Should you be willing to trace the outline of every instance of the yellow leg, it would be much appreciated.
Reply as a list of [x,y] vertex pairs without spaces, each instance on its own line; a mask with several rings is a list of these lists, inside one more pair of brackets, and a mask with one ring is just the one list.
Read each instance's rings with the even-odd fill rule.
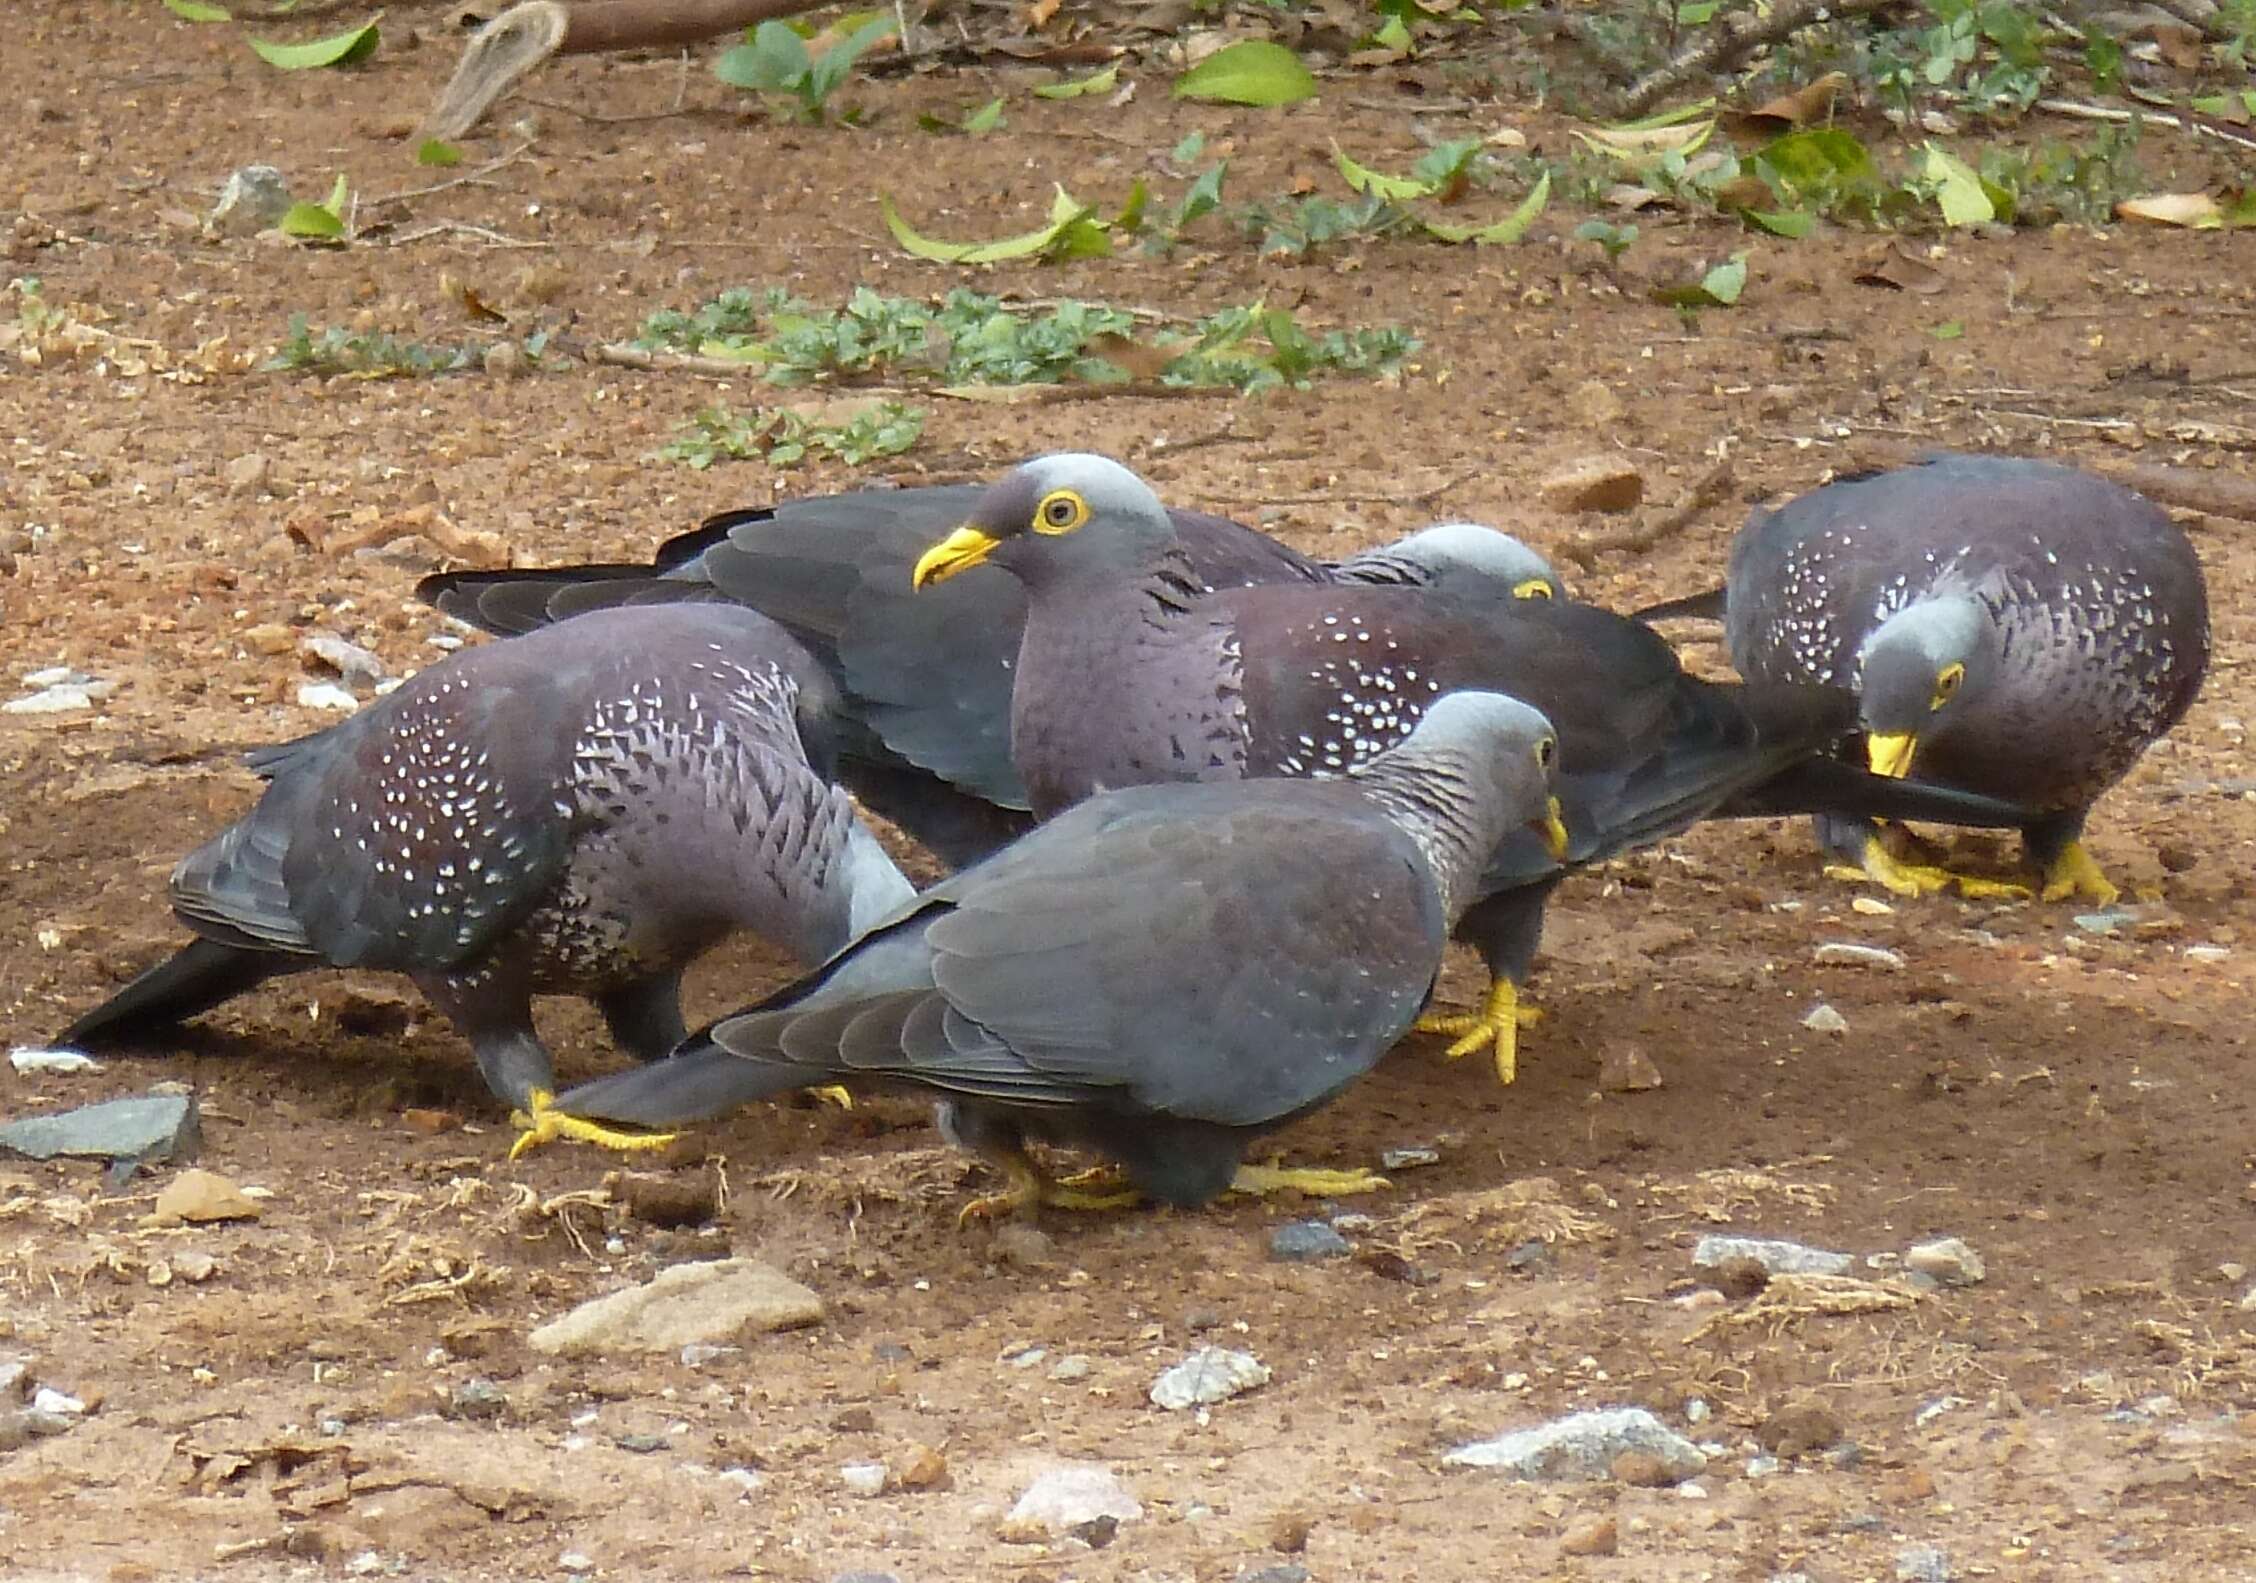
[[[1020,1153],[989,1159],[1003,1173],[1007,1184],[1003,1192],[973,1199],[959,1213],[959,1226],[1011,1216],[1030,1217],[1041,1207],[1070,1211],[1100,1211],[1131,1207],[1140,1201],[1141,1195],[1131,1188],[1117,1187],[1109,1191],[1090,1191],[1081,1186],[1047,1181],[1030,1158]],[[1107,1167],[1072,1178],[1073,1184],[1100,1178]]]
[[850,1091],[841,1085],[832,1084],[811,1088],[804,1091],[820,1101],[850,1112],[855,1109],[855,1101]]
[[1881,836],[1868,837],[1862,855],[1862,868],[1841,864],[1827,865],[1827,876],[1861,884],[1869,880],[1900,896],[1913,897],[1942,893],[1955,888],[1964,896],[1979,900],[2027,900],[2032,894],[2028,887],[2015,883],[1959,874],[1939,865],[1908,860],[1891,852]]
[[1313,1197],[1343,1196],[1386,1190],[1392,1186],[1389,1180],[1367,1169],[1333,1170],[1305,1167],[1284,1167],[1273,1162],[1267,1165],[1241,1164],[1230,1186],[1230,1191],[1251,1196],[1262,1196],[1275,1191],[1291,1189]]
[[532,1112],[516,1111],[511,1116],[511,1124],[524,1129],[509,1151],[512,1160],[539,1146],[563,1139],[585,1142],[625,1153],[660,1149],[674,1141],[677,1133],[636,1133],[622,1131],[554,1109],[554,1093],[544,1088],[533,1089],[528,1097]]
[[1519,1005],[1517,987],[1508,979],[1500,977],[1493,980],[1479,1012],[1470,1014],[1448,1014],[1429,1012],[1418,1019],[1416,1031],[1456,1037],[1444,1057],[1453,1060],[1493,1047],[1495,1069],[1500,1083],[1511,1084],[1516,1078],[1516,1036],[1518,1028],[1535,1024],[1543,1014],[1537,1008]]
[[2109,881],[2081,842],[2077,841],[2068,845],[2054,860],[2044,876],[2042,898],[2049,903],[2077,896],[2087,897],[2102,908],[2113,905],[2121,895],[2119,889]]

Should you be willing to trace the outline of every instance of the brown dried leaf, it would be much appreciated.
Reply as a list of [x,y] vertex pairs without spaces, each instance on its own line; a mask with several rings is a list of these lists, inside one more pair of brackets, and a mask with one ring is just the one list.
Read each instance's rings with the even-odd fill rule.
[[1773,136],[1830,119],[1838,95],[1850,83],[1846,72],[1833,71],[1790,93],[1778,96],[1753,109],[1723,112],[1727,129],[1752,135]]
[[1944,290],[1948,283],[1942,272],[1929,263],[1905,253],[1898,244],[1888,248],[1851,277],[1856,284],[1908,291],[1918,294],[1932,294]]

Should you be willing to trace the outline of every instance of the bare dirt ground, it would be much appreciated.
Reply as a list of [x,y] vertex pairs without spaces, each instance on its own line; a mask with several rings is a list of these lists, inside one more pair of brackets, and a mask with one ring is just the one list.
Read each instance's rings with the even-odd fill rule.
[[[2194,520],[2216,607],[2216,663],[2195,713],[2099,810],[2096,853],[2144,898],[2136,927],[2102,939],[2061,908],[1938,900],[1856,911],[1795,826],[1711,828],[1568,886],[1558,900],[1516,1087],[1414,1042],[1348,1099],[1281,1140],[1295,1159],[1365,1165],[1396,1145],[1440,1150],[1349,1222],[1354,1261],[1273,1263],[1269,1232],[1315,1206],[1253,1203],[1053,1221],[1048,1267],[1014,1265],[954,1214],[976,1179],[910,1106],[752,1113],[702,1133],[671,1172],[731,1189],[712,1224],[660,1230],[599,1194],[613,1161],[562,1148],[506,1163],[507,1133],[454,1036],[385,985],[306,977],[228,1007],[178,1054],[73,1077],[0,1074],[0,1114],[21,1115],[185,1080],[203,1099],[206,1167],[271,1192],[258,1222],[156,1231],[146,1223],[162,1170],[113,1189],[89,1165],[0,1165],[0,1351],[95,1409],[73,1431],[0,1452],[0,1575],[123,1579],[334,1575],[638,1577],[1152,1579],[1643,1579],[1943,1576],[2049,1579],[2256,1579],[2256,1107],[2250,1096],[2252,528]],[[881,112],[865,131],[764,125],[703,71],[657,61],[571,62],[543,73],[532,148],[485,180],[403,203],[393,237],[326,252],[198,239],[183,227],[234,165],[269,159],[314,193],[342,168],[365,196],[430,185],[403,136],[454,57],[401,22],[367,70],[287,76],[149,6],[26,4],[9,16],[11,272],[128,343],[0,370],[0,675],[65,664],[118,684],[95,711],[0,719],[0,1042],[36,1043],[176,938],[160,896],[167,866],[253,796],[234,751],[318,728],[294,657],[245,643],[254,627],[337,631],[412,671],[445,626],[409,596],[431,554],[321,548],[395,517],[505,535],[522,564],[634,555],[721,506],[849,485],[844,468],[688,470],[647,459],[715,384],[570,362],[538,376],[327,382],[227,367],[280,341],[291,313],[444,341],[476,334],[439,284],[448,272],[518,318],[606,340],[733,283],[937,293],[962,277],[895,252],[874,213],[879,180],[938,232],[996,236],[1037,222],[1053,181],[1114,193],[1194,125],[1231,150],[1238,192],[1326,178],[1329,138],[1405,166],[1418,146],[1384,74],[1280,113],[1171,105],[1162,74],[1104,119],[1025,96],[1023,67],[889,81],[858,95]],[[1115,451],[1182,503],[1241,514],[1330,553],[1448,514],[1509,524],[1560,557],[1581,594],[1619,607],[1705,582],[1747,505],[1937,444],[2249,471],[2256,302],[2244,237],[2060,230],[1951,242],[1932,296],[1849,284],[1880,239],[1840,232],[1796,245],[1654,220],[1617,278],[1553,215],[1517,250],[1375,243],[1311,262],[1265,260],[1232,235],[1174,256],[1003,270],[986,286],[1202,310],[1267,292],[1316,325],[1403,321],[1426,339],[1407,378],[1276,396],[939,409],[898,479],[959,479],[1062,445]],[[709,1362],[550,1362],[524,1345],[535,1324],[667,1264],[732,1249],[780,1264],[825,1296],[828,1319]],[[1720,1450],[1693,1490],[1513,1484],[1440,1466],[1447,1447],[1583,1407],[1637,1403]],[[1912,1295],[1878,1265],[1861,1314],[1697,1291],[1689,1246],[1718,1228],[1891,1257],[1925,1236],[1963,1236],[1988,1263],[1982,1285]],[[1147,1507],[1105,1547],[1005,1543],[997,1519],[1037,1470],[1062,1457],[1107,1463]],[[1145,1400],[1154,1374],[1206,1339],[1256,1352],[1275,1379],[1197,1422]],[[1628,456],[1653,502],[1628,520],[1558,516],[1538,496],[1546,472],[1592,452]],[[1689,329],[1635,286],[1751,246],[1747,299]],[[1606,548],[1728,458],[1731,494],[1646,549]],[[916,1444],[945,1457],[944,1488],[852,1497],[843,1463],[906,1465]],[[744,950],[699,975],[693,1015],[764,992],[777,969]],[[1009,91],[1007,135],[937,141],[913,122]],[[1814,1402],[1846,1445],[1765,1465],[1761,1443]],[[1436,123],[1565,142],[1555,119],[1480,102]],[[611,1064],[592,1016],[560,1005],[551,1023],[569,1073]],[[1634,1046],[1665,1076],[1657,1090],[1602,1090],[1600,1060]],[[1812,947],[1837,939],[1893,948],[1901,971],[1817,965]],[[1568,1556],[1562,1537],[1611,1516],[1618,1553]],[[473,164],[508,152],[516,108],[468,145]],[[479,224],[524,248],[457,232],[397,240],[440,219]],[[258,487],[229,488],[228,462],[267,458]],[[1822,1000],[1848,1031],[1804,1030]]]

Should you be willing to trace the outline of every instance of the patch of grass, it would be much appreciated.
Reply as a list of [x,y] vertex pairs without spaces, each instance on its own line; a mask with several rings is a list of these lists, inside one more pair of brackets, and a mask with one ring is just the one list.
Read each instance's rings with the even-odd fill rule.
[[[337,325],[314,329],[302,313],[291,317],[288,335],[259,370],[366,378],[428,377],[480,368],[492,342],[426,343],[375,331],[354,332]],[[529,362],[537,368],[548,341],[547,332],[538,332],[519,343]]]
[[676,439],[658,451],[656,456],[701,470],[723,459],[763,459],[773,466],[788,467],[817,452],[852,466],[910,450],[921,436],[927,412],[897,401],[876,402],[838,422],[786,408],[757,407],[746,413],[722,405],[700,409]]
[[1250,390],[1308,383],[1322,373],[1386,375],[1396,369],[1419,343],[1407,331],[1391,326],[1314,334],[1300,327],[1290,314],[1258,303],[1211,314],[1155,341],[1141,340],[1138,315],[1120,306],[1071,300],[1038,305],[1018,304],[959,288],[938,301],[890,297],[862,287],[837,311],[819,310],[780,291],[739,288],[687,312],[663,311],[645,320],[639,346],[738,360],[770,383],[782,386],[904,380],[940,386],[1114,383],[1145,376],[1169,385]]
[[1372,192],[1358,198],[1344,201],[1323,195],[1256,201],[1234,211],[1232,217],[1243,233],[1258,239],[1260,252],[1300,258],[1339,244],[1415,234],[1423,230],[1418,221],[1402,207]]
[[2048,141],[2028,150],[1997,146],[1984,150],[1979,167],[1983,182],[2006,193],[2012,199],[2011,224],[2042,227],[2061,221],[2093,225],[2113,223],[2118,202],[2149,192],[2153,184],[2138,162],[2139,125],[2135,122],[2102,130],[2084,145]]

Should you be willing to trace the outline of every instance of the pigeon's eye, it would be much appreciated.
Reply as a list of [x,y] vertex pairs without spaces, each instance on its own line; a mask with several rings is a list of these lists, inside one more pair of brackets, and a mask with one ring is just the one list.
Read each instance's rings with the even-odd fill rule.
[[1954,662],[1938,673],[1930,705],[1931,711],[1939,710],[1953,698],[1963,682],[1965,671],[1964,664]]
[[1548,771],[1556,761],[1557,747],[1555,738],[1547,736],[1539,739],[1535,747],[1535,756],[1540,767]]
[[1090,509],[1081,495],[1070,489],[1059,489],[1043,497],[1036,510],[1033,525],[1035,532],[1051,535],[1068,533],[1084,525],[1090,518]]
[[1553,587],[1547,578],[1530,578],[1515,585],[1512,590],[1513,596],[1519,599],[1530,599],[1549,600],[1555,597]]

